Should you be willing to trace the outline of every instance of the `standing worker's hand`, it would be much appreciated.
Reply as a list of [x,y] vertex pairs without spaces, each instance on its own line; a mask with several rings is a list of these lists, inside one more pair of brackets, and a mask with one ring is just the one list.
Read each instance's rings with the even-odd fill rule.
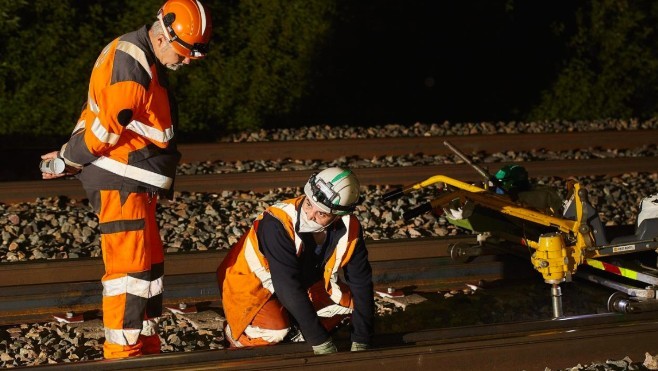
[[[79,171],[79,169],[73,168],[69,166],[64,165],[64,169],[61,173],[56,173],[44,172],[42,169],[42,179],[53,179],[58,178],[69,175],[73,175]],[[54,151],[40,156],[42,160],[53,160],[59,158],[59,151]]]
[[315,355],[322,355],[326,354],[335,353],[337,352],[337,349],[333,342],[331,338],[330,337],[327,341],[321,344],[316,346],[312,346]]
[[369,349],[369,345],[364,343],[352,342],[351,349],[351,351],[361,351]]

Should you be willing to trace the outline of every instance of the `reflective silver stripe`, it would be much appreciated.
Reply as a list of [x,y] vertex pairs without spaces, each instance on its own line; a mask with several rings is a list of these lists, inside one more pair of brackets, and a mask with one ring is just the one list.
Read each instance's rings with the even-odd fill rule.
[[238,340],[233,338],[231,329],[229,324],[227,323],[224,329],[225,335],[225,339],[226,339],[235,347],[243,347],[243,346]]
[[174,137],[174,132],[172,127],[168,128],[162,131],[136,120],[134,120],[126,126],[126,129],[130,130],[142,136],[155,141],[163,143],[166,143]]
[[76,133],[76,132],[85,128],[85,120],[80,120],[75,126],[72,131],[72,135]]
[[92,164],[115,174],[142,182],[154,186],[164,189],[169,189],[173,181],[173,179],[169,177],[120,162],[110,158],[103,156],[92,162]]
[[88,106],[91,111],[95,114],[97,115],[100,111],[100,110],[94,99],[89,96],[88,99]]
[[256,252],[256,250],[249,238],[245,238],[245,251],[244,255],[250,270],[256,275],[261,282],[261,285],[272,293],[274,293],[274,289],[271,277],[271,274],[261,263]]
[[110,132],[101,124],[100,120],[97,116],[93,122],[91,126],[91,130],[95,136],[100,142],[105,143],[112,145],[115,145],[119,139],[119,135]]
[[159,295],[163,293],[163,277],[160,277],[150,282],[149,293],[149,297],[153,297]]
[[339,285],[337,284],[338,280],[338,275],[337,273],[333,273],[330,277],[331,294],[330,296],[331,300],[335,302],[335,303],[339,303],[342,297],[342,292]]
[[[298,214],[295,205],[290,203],[281,203],[276,204],[273,206],[282,210],[289,216],[293,225],[293,229],[298,217]],[[302,245],[302,241],[299,235],[294,230],[294,235],[296,254],[299,255],[301,250]]]
[[268,329],[248,325],[243,332],[250,338],[260,338],[270,343],[278,343],[282,341],[287,334],[289,330],[289,328],[282,329],[278,330]]
[[65,151],[67,147],[68,143],[64,143],[61,148],[60,151],[60,155],[67,165],[78,168],[82,168],[84,166],[83,165],[73,162],[64,157]]
[[341,217],[343,223],[346,227],[346,231],[345,233],[338,242],[336,248],[336,259],[335,264],[333,268],[333,273],[337,272],[348,247],[348,240],[350,233],[350,215],[346,215]]
[[151,282],[149,281],[143,280],[128,276],[128,283],[127,290],[128,294],[130,294],[144,298],[148,298],[152,296],[150,294]]
[[105,297],[110,296],[115,296],[127,293],[127,277],[128,276],[104,281],[102,281],[103,291],[102,295]]
[[142,328],[140,332],[141,335],[148,336],[152,336],[157,334],[158,332],[159,322],[159,318],[151,318],[153,319],[144,320],[142,323]]
[[205,33],[206,28],[207,24],[206,22],[207,22],[203,5],[197,0],[196,2],[200,12],[201,24],[201,34]]
[[[263,266],[258,258],[255,246],[254,247],[249,237],[245,241],[245,251],[244,255],[250,270],[259,278],[263,287],[273,293],[274,293],[274,289],[271,277],[271,273]],[[296,220],[297,216],[296,210],[294,205],[279,202],[272,207],[282,209],[294,222]],[[301,238],[295,233],[295,246],[297,254],[299,254],[302,244]]]
[[317,311],[317,315],[320,317],[329,318],[338,315],[344,315],[352,313],[353,311],[352,309],[338,304],[333,304],[325,307]]
[[332,289],[331,298],[335,303],[339,303],[342,296],[342,292],[339,287],[337,283],[338,279],[338,271],[341,265],[344,256],[348,247],[348,238],[350,234],[350,215],[346,215],[341,218],[343,223],[346,227],[346,233],[342,236],[338,242],[334,253],[336,257],[334,265],[332,268],[332,274],[330,277],[330,282]]
[[119,41],[117,44],[116,49],[122,51],[126,53],[135,59],[145,70],[149,75],[152,79],[152,74],[145,54],[143,50],[142,50],[134,44],[126,41]]
[[106,342],[125,346],[128,345],[136,345],[141,329],[111,329],[105,328],[105,334]]
[[106,297],[115,296],[123,294],[130,294],[144,298],[150,298],[149,291],[151,282],[128,276],[124,276],[119,278],[108,280],[102,282],[103,288],[103,296]]

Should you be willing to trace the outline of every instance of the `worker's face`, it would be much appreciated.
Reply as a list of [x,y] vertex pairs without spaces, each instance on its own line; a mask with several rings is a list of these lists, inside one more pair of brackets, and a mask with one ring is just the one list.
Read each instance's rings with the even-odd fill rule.
[[324,212],[318,208],[306,197],[302,206],[302,210],[306,215],[308,219],[314,221],[324,227],[330,224],[334,221],[337,216],[333,214]]
[[177,70],[181,67],[190,63],[191,59],[187,57],[182,56],[175,52],[173,48],[169,43],[167,48],[164,52],[162,60],[161,58],[161,63],[171,70]]
[[156,52],[156,56],[163,65],[172,70],[178,70],[181,66],[189,64],[191,60],[189,57],[185,57],[177,53],[168,41],[164,35],[159,35],[158,42],[159,40],[159,44],[158,52]]

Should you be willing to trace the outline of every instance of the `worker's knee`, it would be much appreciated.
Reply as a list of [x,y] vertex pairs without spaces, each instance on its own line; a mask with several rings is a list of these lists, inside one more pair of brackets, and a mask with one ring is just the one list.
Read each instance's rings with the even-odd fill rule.
[[268,344],[275,344],[281,342],[289,332],[290,328],[288,327],[281,329],[273,329],[257,327],[249,325],[245,330],[244,334],[251,339],[260,339]]
[[263,346],[276,344],[282,341],[288,333],[290,329],[288,327],[280,329],[275,329],[263,328],[251,325],[247,326],[243,333],[236,339],[233,335],[230,324],[226,324],[224,329],[226,340],[231,347]]

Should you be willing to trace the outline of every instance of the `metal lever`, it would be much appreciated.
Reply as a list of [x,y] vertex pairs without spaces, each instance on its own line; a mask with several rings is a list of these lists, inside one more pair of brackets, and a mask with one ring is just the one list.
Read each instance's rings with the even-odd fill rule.
[[426,202],[415,208],[407,211],[403,213],[403,217],[405,221],[407,221],[414,218],[427,212],[432,211],[433,207],[431,203],[430,202]]
[[403,188],[399,188],[388,192],[381,196],[383,201],[388,201],[400,198],[404,193],[404,192]]

